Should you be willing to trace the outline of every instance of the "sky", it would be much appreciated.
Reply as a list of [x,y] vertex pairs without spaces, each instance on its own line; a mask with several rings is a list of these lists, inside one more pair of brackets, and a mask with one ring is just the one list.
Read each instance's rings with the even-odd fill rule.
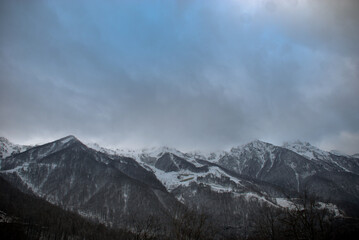
[[359,153],[359,1],[353,0],[112,0],[105,1],[95,0],[63,1],[45,0],[1,0],[0,5],[0,134],[14,142],[25,144],[43,143],[72,134],[84,142],[95,142],[108,147],[140,148],[166,145],[185,151],[200,150],[207,151],[225,149],[257,139],[279,145],[289,141],[302,140],[327,150],[335,149],[350,154]]

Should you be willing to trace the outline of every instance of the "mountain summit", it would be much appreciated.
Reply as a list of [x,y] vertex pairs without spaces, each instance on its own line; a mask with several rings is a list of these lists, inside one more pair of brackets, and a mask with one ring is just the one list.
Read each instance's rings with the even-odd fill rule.
[[4,137],[0,137],[0,159],[3,159],[12,155],[15,154],[25,151],[30,148],[32,147],[30,146],[28,146],[11,143],[8,139]]

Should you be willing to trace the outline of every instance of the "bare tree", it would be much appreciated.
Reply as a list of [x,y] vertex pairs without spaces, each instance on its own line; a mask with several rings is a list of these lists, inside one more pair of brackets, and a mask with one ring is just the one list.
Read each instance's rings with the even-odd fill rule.
[[333,222],[335,214],[326,207],[324,203],[319,202],[315,196],[305,191],[298,198],[286,199],[292,203],[286,208],[275,207],[265,203],[257,203],[252,210],[252,222],[254,226],[253,236],[257,239],[269,239],[274,240],[278,239],[317,240],[328,239],[333,230]]
[[295,199],[292,199],[293,204],[290,208],[286,209],[285,217],[281,219],[282,223],[287,226],[286,233],[287,236],[291,236],[295,239],[306,239],[310,240],[321,239],[327,239],[332,231],[333,221],[335,216],[334,212],[329,210],[324,203],[319,202],[318,198],[315,195],[311,194],[307,191],[303,191],[299,198]]
[[186,209],[186,210],[181,209],[181,211],[177,211],[173,219],[172,225],[173,231],[173,235],[174,239],[179,240],[196,240],[213,239],[213,227],[210,220],[208,215],[203,212],[199,213],[193,210]]

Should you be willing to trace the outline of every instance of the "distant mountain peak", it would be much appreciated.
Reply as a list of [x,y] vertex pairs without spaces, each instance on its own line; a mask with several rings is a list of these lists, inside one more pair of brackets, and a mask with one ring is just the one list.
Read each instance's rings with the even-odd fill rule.
[[72,135],[69,135],[67,136],[62,138],[55,141],[55,142],[59,142],[63,144],[66,144],[72,142],[70,143],[79,142],[81,141],[79,140],[74,136]]
[[69,140],[67,141],[74,140],[80,141],[73,135],[69,135],[60,139],[58,139],[62,141]]
[[329,153],[318,148],[310,144],[310,143],[297,140],[296,141],[290,142],[285,142],[282,147],[288,149],[297,153],[309,159],[313,159],[317,157],[314,156],[320,156],[320,158],[325,158],[329,156]]
[[0,159],[5,158],[14,154],[19,153],[25,151],[31,147],[32,146],[27,146],[23,145],[15,144],[10,141],[6,138],[4,137],[0,137]]
[[240,146],[231,148],[230,152],[235,153],[243,151],[246,151],[256,149],[266,150],[267,149],[274,146],[274,145],[271,144],[257,139],[250,142]]
[[244,145],[244,146],[257,147],[265,147],[269,145],[273,145],[272,144],[256,139],[252,141]]

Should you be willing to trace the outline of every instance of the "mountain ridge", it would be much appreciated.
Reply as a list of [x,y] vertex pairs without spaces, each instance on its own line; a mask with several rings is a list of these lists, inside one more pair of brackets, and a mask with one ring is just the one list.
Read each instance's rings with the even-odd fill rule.
[[[238,217],[244,221],[254,201],[276,208],[287,208],[304,191],[315,193],[323,204],[327,202],[344,215],[359,216],[359,159],[346,156],[338,156],[330,153],[324,154],[307,144],[303,145],[313,150],[311,159],[305,154],[299,155],[301,148],[279,146],[257,140],[240,146],[234,147],[215,156],[211,155],[184,153],[172,148],[156,148],[139,151],[116,151],[83,143],[74,136],[70,135],[63,138],[13,154],[0,160],[0,175],[23,191],[31,193],[66,209],[75,210],[85,217],[113,226],[123,226],[129,223],[119,219],[127,219],[133,216],[144,219],[152,214],[163,221],[175,216],[178,209],[202,209],[218,222],[219,226],[225,228],[231,225]],[[294,148],[297,152],[289,149]]]
[[[210,159],[214,159],[213,155],[222,155],[229,152],[236,151],[239,149],[251,146],[269,145],[286,148],[308,158],[313,158],[313,155],[308,155],[314,152],[317,154],[327,155],[331,154],[339,156],[354,157],[359,158],[359,153],[351,155],[342,152],[337,150],[324,151],[308,142],[298,140],[286,142],[284,142],[281,146],[277,145],[257,139],[254,140],[240,145],[231,147],[229,150],[220,150],[213,152],[209,151],[205,151],[195,150],[187,152],[183,152],[175,148],[166,146],[161,146],[157,147],[133,149],[129,148],[123,148],[115,147],[117,148],[103,147],[98,144],[94,142],[88,143],[83,143],[84,145],[97,151],[103,152],[108,154],[124,156],[130,156],[134,158],[135,155],[142,154],[147,154],[153,156],[153,155],[168,152],[172,153],[176,155],[191,157],[204,158],[207,160]],[[21,148],[30,148],[39,145],[22,145],[13,143],[5,137],[0,136],[0,144],[4,144],[17,146]],[[74,140],[82,142],[77,138],[73,135],[69,135],[62,138],[52,141],[64,140],[62,141],[70,140]],[[5,155],[1,157],[4,158],[11,155],[12,151]],[[18,153],[25,150],[21,150],[17,152],[15,150],[14,153]],[[5,150],[0,149],[0,154]]]

